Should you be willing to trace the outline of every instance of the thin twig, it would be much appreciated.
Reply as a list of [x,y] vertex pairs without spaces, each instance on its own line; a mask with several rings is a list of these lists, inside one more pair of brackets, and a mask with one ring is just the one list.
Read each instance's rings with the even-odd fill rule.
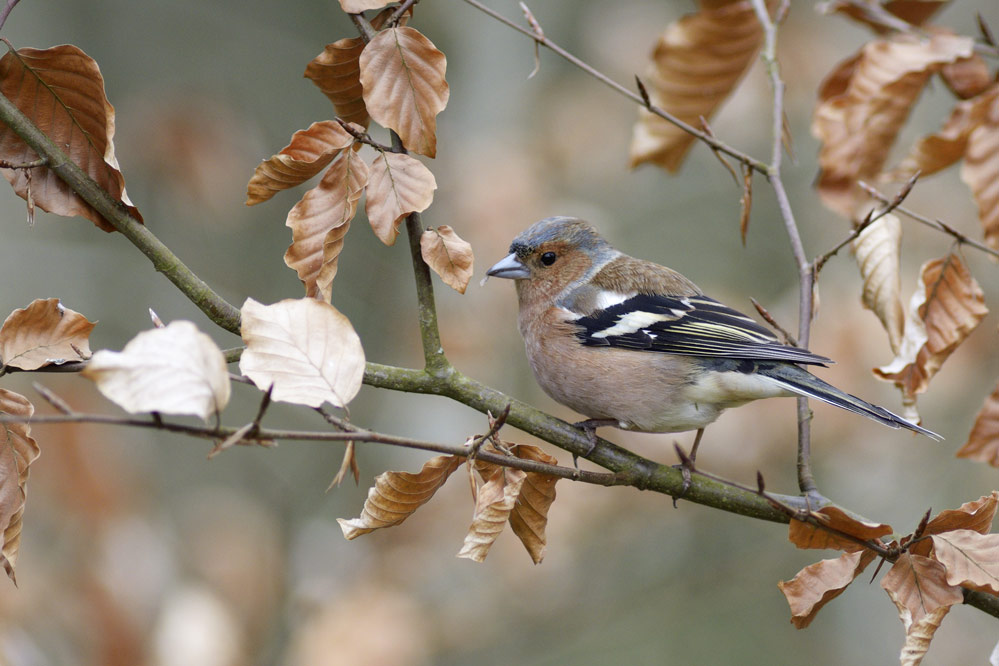
[[18,4],[20,0],[7,0],[2,10],[0,10],[0,30],[4,27],[6,21],[14,7]]
[[750,299],[755,308],[764,320],[779,332],[788,344],[794,346],[798,346],[797,340],[773,317],[767,309],[754,298],[751,297]]

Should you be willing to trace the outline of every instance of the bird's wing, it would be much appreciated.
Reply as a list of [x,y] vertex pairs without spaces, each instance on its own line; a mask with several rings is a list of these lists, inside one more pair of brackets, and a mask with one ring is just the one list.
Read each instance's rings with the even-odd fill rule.
[[803,349],[782,344],[775,335],[749,317],[706,296],[671,297],[662,295],[637,294],[585,316],[580,316],[573,321],[581,328],[576,334],[583,344],[590,346],[608,346],[690,356],[762,360],[767,359],[821,365],[833,362],[829,359]]

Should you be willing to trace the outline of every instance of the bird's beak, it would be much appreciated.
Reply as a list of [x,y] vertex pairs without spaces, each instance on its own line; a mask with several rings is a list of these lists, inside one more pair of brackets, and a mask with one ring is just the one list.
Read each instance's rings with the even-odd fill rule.
[[527,266],[519,259],[515,253],[511,253],[492,266],[486,273],[487,276],[491,276],[512,279],[526,279],[530,277],[530,273]]

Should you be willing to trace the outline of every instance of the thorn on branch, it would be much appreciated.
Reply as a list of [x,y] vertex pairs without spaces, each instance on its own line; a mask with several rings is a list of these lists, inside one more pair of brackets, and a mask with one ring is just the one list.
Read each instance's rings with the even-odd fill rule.
[[645,108],[650,111],[652,106],[651,100],[648,92],[642,80],[636,75],[635,79],[640,97]]
[[995,48],[999,46],[988,24],[981,13],[982,12],[976,12],[976,18],[979,29],[986,44]]

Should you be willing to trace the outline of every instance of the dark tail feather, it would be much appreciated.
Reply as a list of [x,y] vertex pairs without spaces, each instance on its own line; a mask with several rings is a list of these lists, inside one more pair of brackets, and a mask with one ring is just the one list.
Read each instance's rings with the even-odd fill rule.
[[756,361],[757,373],[767,377],[789,391],[803,396],[816,399],[838,407],[864,416],[895,429],[904,428],[927,436],[937,441],[942,441],[943,437],[938,434],[919,426],[883,408],[872,404],[838,389],[798,366],[786,363],[773,363]]

